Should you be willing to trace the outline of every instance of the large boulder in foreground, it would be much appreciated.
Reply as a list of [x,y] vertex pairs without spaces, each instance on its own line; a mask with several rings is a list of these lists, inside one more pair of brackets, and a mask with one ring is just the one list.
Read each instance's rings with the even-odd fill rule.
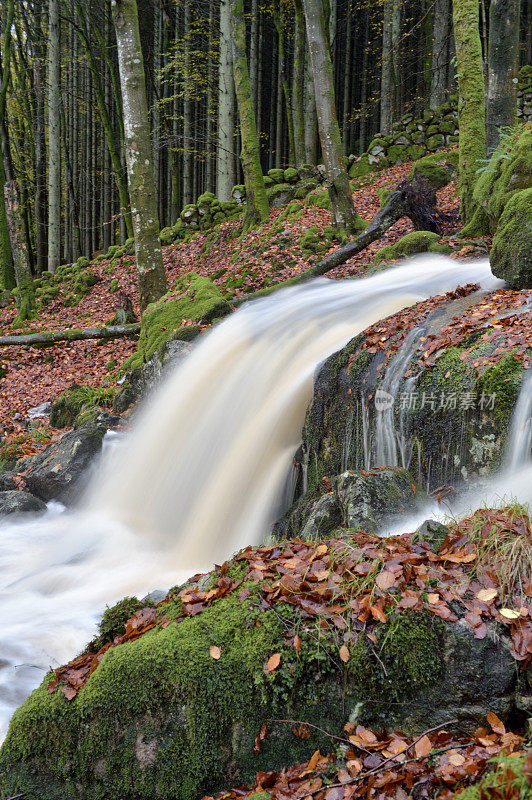
[[46,508],[46,504],[41,500],[27,492],[12,490],[0,491],[0,516],[9,515],[45,512]]
[[532,288],[532,187],[513,194],[508,201],[500,218],[493,240],[492,248],[490,254],[490,262],[493,273],[508,282],[510,286],[517,289]]
[[35,495],[45,501],[55,499],[67,504],[75,500],[81,488],[82,477],[95,458],[101,451],[105,428],[101,426],[94,426],[71,431],[62,436],[58,441],[51,444],[31,461],[31,466],[24,476],[27,487]]
[[[517,625],[530,626],[526,619],[507,625],[484,587],[484,600],[477,600],[482,570],[474,577],[475,540],[465,544],[483,522],[477,519],[471,533],[451,529],[438,555],[416,536],[388,540],[343,529],[343,537],[318,544],[290,541],[261,548],[250,548],[200,581],[172,591],[159,607],[138,610],[118,635],[115,624],[105,650],[93,651],[47,678],[15,714],[0,754],[0,790],[6,797],[25,792],[42,800],[140,800],[192,800],[252,780],[258,770],[268,771],[309,758],[318,747],[324,753],[335,748],[324,732],[339,736],[347,720],[377,730],[403,730],[413,736],[441,724],[467,732],[485,723],[490,710],[506,722],[530,699],[532,676],[518,674],[515,658],[526,659]],[[300,737],[297,726],[285,720],[301,720],[313,725]],[[519,518],[508,523],[520,538]]]
[[[320,746],[325,753],[332,747],[327,737],[312,729],[309,740],[295,738],[291,725],[271,721],[277,719],[301,720],[338,734],[347,718],[376,728],[382,725],[419,732],[453,719],[470,728],[482,723],[490,709],[505,720],[514,706],[516,670],[507,642],[497,626],[490,627],[487,637],[479,641],[465,623],[444,623],[422,612],[400,616],[383,626],[375,645],[362,639],[352,646],[350,663],[342,666],[332,639],[298,627],[302,651],[295,650],[279,617],[294,622],[293,610],[287,604],[258,615],[254,598],[249,604],[232,595],[182,623],[155,630],[108,651],[87,684],[70,704],[60,692],[49,695],[46,683],[16,712],[0,756],[0,787],[6,796],[25,791],[41,800],[86,800],[106,797],[192,800],[230,785],[252,780],[257,770],[271,770],[309,757]],[[254,752],[254,740],[266,720],[270,732],[259,753]],[[276,652],[281,654],[281,665],[271,674],[265,665]]]

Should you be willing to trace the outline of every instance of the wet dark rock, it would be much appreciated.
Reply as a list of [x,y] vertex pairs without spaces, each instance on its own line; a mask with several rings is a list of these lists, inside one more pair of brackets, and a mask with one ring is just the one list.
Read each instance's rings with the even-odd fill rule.
[[15,490],[17,487],[14,478],[14,473],[7,471],[2,471],[0,474],[0,492]]
[[56,499],[67,504],[71,503],[80,492],[83,475],[94,459],[101,451],[105,429],[99,425],[68,432],[57,441],[50,445],[41,453],[32,459],[31,465],[25,476],[25,481],[30,491],[45,501]]
[[369,532],[377,532],[417,513],[428,499],[422,489],[414,484],[410,475],[406,470],[389,468],[376,471],[347,471],[326,481],[332,490],[325,493],[323,489],[312,490],[299,500],[274,526],[273,532],[274,538],[290,538],[299,537],[304,540],[324,538],[340,527]]
[[167,341],[143,366],[130,371],[120,391],[116,396],[113,403],[113,413],[122,414],[135,402],[151,392],[160,382],[164,374],[175,367],[184,360],[192,348],[191,342],[179,339]]
[[120,417],[105,410],[97,406],[81,411],[74,420],[73,428],[77,429],[96,426],[101,427],[105,430],[117,426],[120,422]]
[[29,493],[22,491],[13,491],[0,491],[0,516],[16,514],[45,512],[46,508],[46,504],[41,500]]

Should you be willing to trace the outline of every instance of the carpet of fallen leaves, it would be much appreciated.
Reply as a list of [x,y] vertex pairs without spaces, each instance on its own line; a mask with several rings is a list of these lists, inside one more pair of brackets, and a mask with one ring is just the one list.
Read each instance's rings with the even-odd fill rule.
[[[529,551],[532,546],[532,528],[530,518],[521,516],[508,507],[502,510],[482,510],[473,515],[473,522],[481,513],[484,521],[478,542],[468,535],[472,519],[452,524],[447,538],[436,555],[423,540],[417,543],[411,534],[384,539],[361,532],[317,543],[297,539],[261,547],[246,547],[232,561],[247,564],[245,577],[235,581],[226,573],[231,562],[227,562],[214,573],[212,588],[206,591],[197,589],[197,575],[174,597],[166,598],[154,608],[141,608],[126,623],[125,632],[94,653],[87,652],[65,666],[55,670],[49,685],[49,692],[60,690],[69,700],[73,699],[100,663],[107,650],[133,640],[157,626],[167,627],[200,613],[218,599],[238,590],[243,603],[253,594],[253,584],[260,584],[260,609],[267,611],[280,601],[300,608],[304,620],[319,619],[321,628],[336,638],[340,660],[346,664],[350,659],[350,646],[362,635],[376,644],[375,627],[386,622],[391,610],[397,613],[425,610],[444,620],[456,622],[461,614],[478,639],[486,638],[489,621],[505,625],[511,638],[511,655],[525,667],[532,659],[532,574],[520,575],[519,596],[504,584],[505,565],[493,560],[486,563],[481,557],[481,545],[495,526],[500,537],[504,533],[524,541]],[[270,673],[280,665],[280,654],[274,654],[265,667]],[[179,600],[178,615],[168,614],[167,604]],[[302,641],[295,636],[293,646],[300,650]],[[357,589],[353,590],[353,575],[358,580]],[[497,558],[505,558],[501,550]]]
[[[498,290],[483,295],[477,302],[470,305],[436,333],[430,333],[420,338],[411,368],[405,373],[407,377],[420,370],[432,367],[445,348],[455,346],[463,342],[471,335],[485,329],[480,338],[482,342],[494,344],[492,355],[470,359],[470,353],[478,344],[476,338],[470,348],[461,352],[460,359],[469,361],[477,375],[498,362],[511,348],[514,358],[522,363],[525,369],[530,368],[530,353],[532,349],[532,290]],[[437,295],[390,316],[368,328],[359,349],[374,354],[380,350],[386,353],[385,359],[379,366],[379,370],[383,369],[414,328],[423,324],[431,313],[457,299],[470,296],[479,289],[478,285],[471,284],[444,295]],[[356,357],[352,354],[351,361]]]
[[[521,793],[515,784],[516,774],[512,768],[513,759],[524,758],[523,777],[532,787],[532,750],[524,748],[522,737],[506,729],[494,713],[489,712],[486,726],[478,727],[471,736],[454,735],[440,727],[428,731],[414,740],[399,732],[377,733],[351,722],[345,725],[345,736],[334,738],[340,741],[339,754],[323,755],[318,749],[308,761],[284,768],[279,772],[258,772],[253,787],[240,787],[217,794],[218,800],[240,800],[265,791],[274,800],[346,800],[358,798],[381,800],[420,800],[437,796],[439,800],[447,800],[479,779],[490,765],[489,761],[500,756],[506,757],[490,790],[481,796],[487,800],[519,800]],[[308,739],[310,732],[304,722],[293,728],[294,736]],[[259,744],[268,736],[268,730],[263,727]],[[215,800],[209,795],[202,800]]]

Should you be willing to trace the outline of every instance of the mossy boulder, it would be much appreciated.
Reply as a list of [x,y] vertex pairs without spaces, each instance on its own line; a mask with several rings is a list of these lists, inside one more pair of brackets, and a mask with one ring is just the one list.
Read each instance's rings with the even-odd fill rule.
[[162,344],[172,338],[174,333],[186,320],[207,323],[230,312],[231,308],[219,290],[209,278],[190,272],[178,279],[170,288],[170,297],[166,296],[149,306],[142,316],[140,334],[137,353],[130,362],[130,367],[137,367],[146,362]]
[[422,183],[425,187],[436,190],[448,184],[452,177],[456,174],[458,163],[457,153],[453,151],[447,153],[440,153],[428,155],[416,161],[409,176],[409,179]]
[[159,234],[159,240],[163,246],[169,245],[173,242],[176,237],[176,233],[172,227],[166,227],[161,230]]
[[[425,612],[393,614],[378,630],[376,643],[363,636],[351,640],[349,664],[342,664],[337,657],[338,645],[334,632],[316,629],[315,623],[289,604],[278,604],[275,610],[260,610],[260,582],[245,602],[235,594],[219,600],[195,616],[151,630],[137,639],[106,651],[99,666],[70,703],[61,692],[48,693],[49,676],[14,715],[0,755],[0,788],[4,797],[23,792],[43,800],[102,800],[113,796],[125,800],[193,800],[227,786],[251,781],[258,770],[267,771],[308,759],[317,748],[330,749],[330,740],[312,725],[329,732],[340,731],[347,718],[370,727],[399,727],[415,734],[454,718],[469,729],[483,722],[489,709],[505,720],[514,708],[515,666],[504,631],[491,624],[484,640],[475,639],[470,626],[444,622]],[[311,725],[309,739],[295,738],[290,726],[275,719],[301,719]],[[255,737],[266,720],[270,731],[259,752],[254,752]],[[280,666],[271,674],[264,666],[271,654],[280,653]],[[293,626],[302,641],[300,650],[294,648],[285,625]],[[220,659],[211,657],[210,647],[220,648]],[[172,601],[164,610],[172,612]]]
[[359,178],[364,176],[376,170],[375,164],[369,162],[369,158],[367,153],[365,153],[356,161],[352,164],[349,170],[349,178]]
[[487,216],[491,232],[494,232],[505,207],[512,196],[516,193],[532,187],[532,124],[528,123],[521,126],[512,137],[504,137],[485,168],[482,172],[475,186],[473,196],[475,201],[482,209]]
[[494,235],[490,257],[491,268],[494,274],[508,282],[515,289],[532,288],[532,187],[515,193],[508,201],[500,218]]
[[412,231],[397,241],[395,244],[386,246],[377,251],[373,260],[377,264],[383,261],[391,261],[409,257],[413,255],[425,252],[432,252],[447,253],[451,252],[451,248],[445,245],[438,244],[440,238],[439,234],[427,231]]
[[79,257],[76,263],[76,266],[81,269],[83,269],[89,266],[90,264],[90,260],[86,257],[83,256]]
[[329,193],[327,189],[325,189],[318,191],[314,191],[308,194],[306,200],[307,206],[311,206],[322,209],[327,210],[331,210],[331,203]]
[[272,179],[274,183],[285,183],[284,170],[280,168],[273,168],[268,171],[268,176]]
[[294,184],[298,182],[300,177],[298,170],[292,167],[290,167],[284,170],[284,183]]
[[296,190],[295,186],[287,183],[278,183],[267,189],[267,196],[271,207],[276,208],[284,206],[292,200],[295,196]]

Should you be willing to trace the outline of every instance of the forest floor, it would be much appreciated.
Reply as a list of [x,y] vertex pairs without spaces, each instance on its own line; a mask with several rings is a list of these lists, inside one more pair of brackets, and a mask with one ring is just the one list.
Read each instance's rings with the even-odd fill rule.
[[[136,340],[123,338],[109,341],[95,340],[64,342],[42,348],[17,346],[3,347],[0,353],[0,386],[0,432],[2,439],[15,442],[20,455],[28,455],[39,450],[60,433],[50,429],[45,419],[28,420],[28,410],[40,404],[51,401],[73,384],[116,388],[122,362],[136,351]],[[279,217],[284,209],[272,209],[269,222],[240,237],[240,220],[229,221],[211,230],[199,233],[193,241],[169,245],[162,250],[169,284],[178,277],[192,270],[213,279],[227,297],[233,299],[301,273],[325,254],[310,256],[301,249],[299,239],[312,225],[322,229],[331,224],[330,211],[306,206],[303,215],[297,219],[289,217],[283,221],[280,235]],[[67,305],[71,287],[65,285],[53,301],[40,309],[38,318],[30,322],[22,329],[11,330],[17,311],[13,303],[0,311],[0,332],[4,333],[100,326],[110,321],[116,313],[118,296],[127,295],[139,317],[138,296],[134,256],[123,256],[110,274],[108,260],[91,262],[91,268],[100,279],[76,305]],[[367,176],[356,181],[353,195],[357,212],[369,222],[381,207],[377,190],[393,188],[409,174],[412,164],[406,163]],[[376,251],[385,245],[392,244],[414,228],[409,219],[403,218],[393,225],[382,238],[328,274],[329,278],[363,277],[372,267]],[[438,192],[438,210],[449,214],[450,219],[442,241],[459,229],[457,186],[453,181]],[[466,244],[453,258],[467,258],[475,249]],[[333,241],[330,252],[339,246]]]

